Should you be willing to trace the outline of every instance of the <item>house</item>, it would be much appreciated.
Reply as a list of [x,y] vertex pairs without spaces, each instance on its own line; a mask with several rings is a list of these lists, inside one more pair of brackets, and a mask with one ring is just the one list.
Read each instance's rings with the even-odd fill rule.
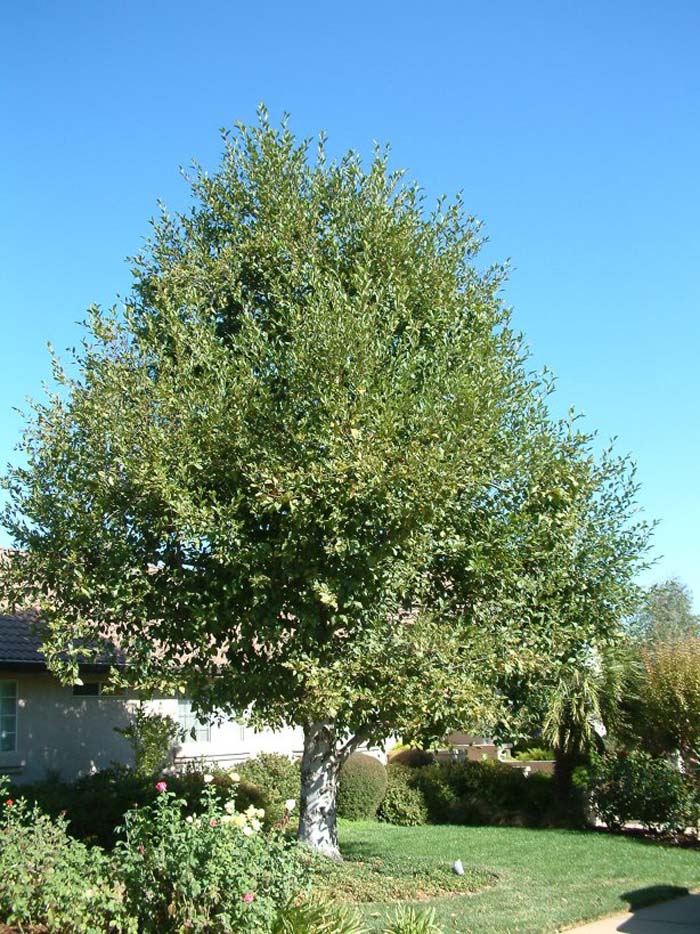
[[[52,774],[65,780],[108,767],[111,763],[132,764],[130,743],[116,730],[128,725],[141,698],[133,690],[110,692],[108,688],[109,667],[107,663],[80,666],[81,685],[63,686],[48,670],[41,649],[41,641],[27,615],[0,615],[0,773],[9,774],[17,783],[41,780]],[[189,700],[183,697],[159,696],[144,701],[146,708],[170,716],[182,729],[185,737],[176,751],[175,766],[204,760],[227,767],[263,752],[274,752],[300,757],[303,747],[303,734],[300,728],[290,728],[277,732],[266,730],[258,731],[234,721],[203,723],[197,721]]]

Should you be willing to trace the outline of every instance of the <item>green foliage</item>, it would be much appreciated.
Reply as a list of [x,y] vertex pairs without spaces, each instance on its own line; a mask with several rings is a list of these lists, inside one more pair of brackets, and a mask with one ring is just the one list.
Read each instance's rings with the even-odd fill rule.
[[513,758],[519,761],[549,761],[554,759],[554,753],[551,748],[534,746],[529,746],[519,750],[513,754]]
[[627,822],[638,822],[648,829],[664,831],[682,831],[700,821],[700,800],[696,789],[681,772],[664,758],[655,758],[639,749],[628,753],[597,758],[591,771],[588,786],[592,806],[604,822],[612,829],[618,829]]
[[592,437],[568,421],[553,424],[545,400],[551,382],[533,374],[500,295],[505,269],[478,270],[479,226],[457,200],[428,212],[420,189],[388,170],[388,153],[378,149],[368,167],[353,151],[331,163],[321,138],[315,155],[284,126],[274,129],[261,109],[259,125],[225,133],[221,165],[212,172],[194,167],[191,211],[157,218],[147,249],[133,260],[134,285],[123,312],[90,309],[84,338],[70,366],[54,365],[55,390],[30,414],[17,466],[8,472],[4,522],[18,547],[3,574],[13,603],[38,607],[47,626],[46,653],[52,668],[66,678],[74,677],[78,654],[113,651],[106,636],[115,630],[128,665],[121,678],[146,689],[184,689],[199,713],[249,711],[254,726],[330,722],[333,734],[372,743],[396,732],[424,745],[466,721],[490,722],[511,712],[513,683],[531,688],[564,646],[606,641],[626,608],[649,530],[636,521],[634,470],[609,452],[596,461]]
[[700,783],[700,638],[688,637],[640,647],[638,664],[630,677],[627,704],[629,716],[626,738],[654,754],[680,755],[686,770]]
[[[346,906],[336,905],[329,902],[307,903],[291,906],[282,914],[271,934],[369,934],[369,930],[356,912]],[[442,930],[436,923],[433,909],[418,911],[410,905],[396,910],[383,929],[383,934],[442,934]]]
[[463,876],[456,875],[448,862],[417,858],[412,853],[402,853],[380,858],[347,858],[339,862],[316,857],[312,859],[313,893],[336,903],[389,902],[454,894],[475,892],[494,882],[495,876],[488,871],[467,866]]
[[408,766],[390,764],[387,769],[388,784],[386,792],[377,814],[379,820],[389,823],[404,826],[417,826],[425,823],[428,818],[428,811],[422,791],[412,783],[412,771]]
[[73,837],[88,843],[111,849],[116,841],[116,828],[123,823],[124,813],[136,806],[142,807],[156,799],[153,780],[124,767],[115,767],[81,777],[74,782],[66,783],[53,779],[26,785],[13,789],[13,795],[26,797],[30,802],[36,803],[41,810],[55,818],[64,814],[68,822],[68,831]]
[[205,787],[197,814],[186,814],[186,801],[177,798],[163,783],[156,804],[128,812],[125,819],[124,838],[116,846],[114,857],[124,889],[125,909],[137,921],[140,934],[165,934],[184,930],[220,932],[235,930],[265,931],[272,927],[278,915],[303,888],[306,874],[294,845],[280,834],[262,834],[259,812],[254,807],[245,812],[237,811],[233,798],[222,806],[213,788]]
[[126,738],[131,747],[134,759],[134,771],[147,779],[160,774],[173,758],[173,748],[180,733],[178,726],[171,718],[154,711],[149,711],[140,704],[136,709],[128,726],[123,728],[115,727],[116,731]]
[[346,906],[332,904],[314,899],[314,903],[308,902],[288,906],[279,916],[272,929],[271,934],[369,934],[368,929],[354,911]]
[[521,826],[581,825],[585,823],[582,792],[575,791],[564,808],[556,799],[552,776],[537,773],[526,777],[522,770],[489,760],[484,762],[438,763],[431,766],[411,769],[400,765],[389,765],[389,786],[378,817],[386,822],[402,825],[415,825],[423,823],[494,824]]
[[285,813],[285,802],[298,799],[300,784],[300,764],[287,756],[271,753],[262,753],[256,757],[248,760],[237,767],[241,782],[238,793],[240,801],[244,799],[264,809],[266,823],[272,824],[284,819]]
[[694,613],[692,607],[692,596],[687,586],[677,579],[671,579],[652,586],[644,593],[640,607],[628,622],[628,628],[633,637],[648,646],[700,637],[700,616]]
[[98,848],[89,848],[67,834],[67,822],[64,817],[51,818],[23,799],[6,798],[7,788],[0,783],[0,887],[0,919],[23,930],[36,926],[55,933],[98,934],[109,930],[135,933],[137,929],[123,918],[118,888],[114,883],[108,859]]
[[374,818],[387,790],[387,769],[376,757],[362,753],[353,753],[343,764],[340,770],[337,800],[338,816],[354,820],[370,819]]
[[389,755],[389,761],[393,764],[399,764],[411,767],[420,767],[432,764],[435,760],[434,754],[429,751],[412,747],[404,747],[395,752],[393,750]]
[[428,909],[421,912],[416,910],[414,906],[407,906],[398,910],[396,914],[385,929],[385,934],[442,934],[442,930],[436,922],[434,909]]

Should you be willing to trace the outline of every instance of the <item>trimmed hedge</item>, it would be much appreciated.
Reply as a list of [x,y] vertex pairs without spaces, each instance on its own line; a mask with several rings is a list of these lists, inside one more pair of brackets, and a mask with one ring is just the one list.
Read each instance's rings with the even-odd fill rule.
[[389,755],[389,760],[391,764],[399,764],[414,768],[430,765],[435,762],[435,756],[429,751],[417,748],[410,747],[401,749],[397,752]]
[[494,761],[475,762],[465,761],[414,768],[392,763],[388,766],[389,788],[379,811],[379,820],[404,825],[414,825],[427,822],[475,825],[550,826],[581,826],[585,825],[584,796],[581,789],[575,789],[569,806],[563,810],[556,800],[552,776],[544,774],[525,775],[522,771]]
[[387,790],[387,768],[373,756],[362,753],[353,753],[341,767],[337,800],[337,810],[338,816],[354,820],[374,819]]
[[414,770],[405,765],[390,763],[387,769],[388,779],[388,784],[385,796],[378,811],[378,817],[380,821],[401,826],[417,826],[427,823],[429,815],[423,792],[414,782]]

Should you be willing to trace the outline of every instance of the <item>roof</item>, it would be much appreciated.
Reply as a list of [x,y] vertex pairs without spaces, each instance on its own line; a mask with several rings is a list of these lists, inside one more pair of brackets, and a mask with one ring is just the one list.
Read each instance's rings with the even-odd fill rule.
[[[0,670],[16,669],[42,671],[47,669],[46,660],[42,650],[41,624],[34,613],[0,615]],[[81,665],[81,669],[95,672],[109,670],[113,663],[104,657]]]
[[40,668],[46,668],[45,659],[41,650],[42,640],[36,628],[36,619],[26,614],[21,615],[0,615],[0,666],[30,666]]

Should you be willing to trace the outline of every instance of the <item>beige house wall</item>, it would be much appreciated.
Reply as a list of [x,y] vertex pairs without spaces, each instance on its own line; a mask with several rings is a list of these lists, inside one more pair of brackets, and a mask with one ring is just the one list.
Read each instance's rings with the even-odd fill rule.
[[[33,782],[57,773],[64,781],[108,767],[113,763],[132,764],[130,744],[114,729],[128,724],[139,699],[135,695],[86,697],[74,696],[71,688],[63,686],[49,673],[3,673],[0,678],[17,682],[17,751],[0,753],[0,773],[8,773],[17,782]],[[301,755],[303,736],[301,729],[287,729],[278,732],[253,730],[231,720],[221,724],[211,723],[209,742],[196,742],[188,737],[176,749],[176,765],[202,760],[227,766],[263,752],[277,752],[289,755]],[[147,707],[168,715],[177,723],[178,717],[178,702],[176,698],[162,697],[147,702]],[[84,681],[100,680],[99,676],[84,675]]]

